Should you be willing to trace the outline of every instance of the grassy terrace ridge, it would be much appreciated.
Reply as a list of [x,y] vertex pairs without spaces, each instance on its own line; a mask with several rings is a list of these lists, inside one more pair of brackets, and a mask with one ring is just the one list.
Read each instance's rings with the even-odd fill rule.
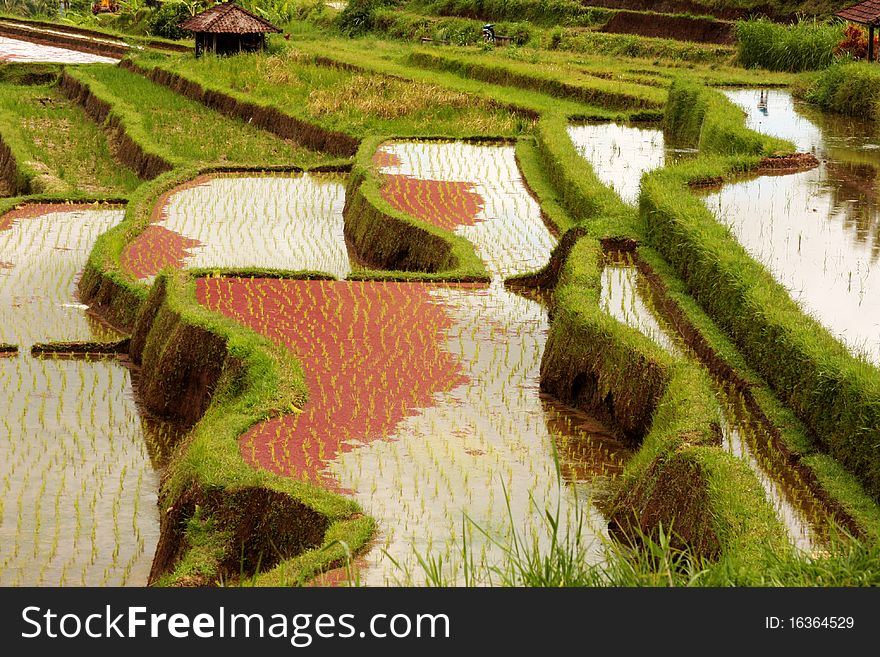
[[791,410],[782,403],[759,374],[749,367],[742,355],[687,291],[686,286],[659,254],[650,247],[640,245],[637,257],[647,266],[663,287],[662,294],[673,303],[684,320],[676,319],[672,323],[679,326],[690,324],[700,334],[697,339],[686,340],[688,347],[716,376],[726,370],[722,378],[732,382],[744,399],[751,399],[772,428],[771,433],[777,433],[781,444],[774,449],[787,466],[800,471],[800,478],[809,492],[822,500],[823,505],[832,514],[839,516],[838,508],[848,515],[856,525],[856,530],[848,526],[847,531],[855,531],[870,542],[880,541],[880,505],[870,498],[854,476],[845,470],[841,464],[823,453],[822,448]]
[[708,157],[647,175],[644,179],[639,209],[646,226],[647,243],[656,248],[682,277],[690,292],[740,349],[751,367],[761,374],[811,432],[820,438],[826,451],[857,477],[874,500],[880,499],[880,379],[875,366],[852,355],[816,321],[805,314],[763,266],[753,260],[696,196],[687,193],[689,182],[726,176],[748,168],[748,163],[780,149],[780,141],[751,133],[740,123],[724,119],[730,104],[715,92],[683,85],[670,93],[669,125],[684,141],[698,142]]
[[[143,363],[142,372],[149,390],[176,388],[185,384],[178,369],[197,374],[213,368],[206,359],[221,363],[209,407],[188,437],[185,448],[177,450],[160,489],[160,507],[169,511],[162,517],[163,530],[151,579],[157,585],[212,585],[269,572],[280,563],[287,583],[301,583],[346,557],[342,540],[352,550],[358,550],[373,532],[373,520],[363,517],[356,502],[313,485],[283,477],[246,465],[239,452],[238,437],[254,423],[281,413],[295,412],[307,395],[301,367],[286,350],[230,320],[202,308],[195,299],[195,280],[182,272],[161,278],[153,287],[134,333]],[[285,561],[296,556],[294,573]]]
[[76,194],[87,195],[128,195],[140,182],[132,170],[122,167],[114,160],[105,135],[87,118],[82,109],[59,94],[54,84],[22,85],[0,82],[0,137],[12,152],[19,171],[17,189],[10,191],[22,193]]
[[118,66],[96,64],[69,73],[82,83],[86,84],[93,94],[110,105],[113,113],[119,116],[126,132],[138,142],[152,147],[148,149],[174,165],[186,163],[241,165],[291,165],[308,166],[321,162],[325,156],[283,140],[242,121],[226,117]]
[[[622,118],[625,114],[595,105],[588,105],[565,99],[554,98],[538,92],[468,79],[452,73],[429,70],[407,64],[406,59],[411,49],[403,44],[370,38],[353,40],[313,41],[303,41],[297,44],[297,48],[314,56],[321,57],[323,62],[386,74],[417,83],[432,83],[480,98],[534,118],[545,113],[560,113],[574,117],[610,120]],[[518,134],[531,126],[522,116],[515,133],[496,131],[490,134]]]
[[563,266],[554,294],[554,316],[541,366],[541,389],[595,413],[603,411],[640,446],[615,485],[611,498],[603,503],[614,535],[634,543],[646,535],[658,539],[662,527],[673,534],[672,544],[689,550],[699,559],[708,561],[723,560],[740,568],[759,569],[764,561],[786,554],[788,548],[782,525],[768,504],[754,473],[742,462],[717,446],[718,411],[705,371],[689,361],[671,356],[644,334],[621,323],[598,307],[601,248],[598,241],[588,236],[578,240]]
[[571,99],[581,103],[602,105],[614,109],[657,109],[665,103],[665,95],[661,90],[651,87],[643,87],[633,83],[623,84],[585,75],[577,76],[571,71],[559,71],[523,62],[506,61],[500,58],[476,57],[434,49],[433,51],[415,49],[408,57],[406,62],[425,68],[456,73],[463,77],[493,83],[531,89],[556,97]]
[[[147,68],[157,67],[175,73],[208,89],[213,89],[248,101],[272,106],[295,117],[325,129],[359,137],[369,134],[421,135],[428,123],[439,133],[457,137],[484,134],[517,135],[524,127],[525,121],[510,110],[457,89],[437,85],[428,75],[419,85],[400,80],[382,70],[354,70],[318,63],[314,55],[288,46],[281,54],[268,56],[246,55],[225,59],[205,57],[197,60],[191,56],[159,58],[146,55],[132,58],[136,64]],[[323,42],[322,51],[333,52],[334,48]]]
[[[671,356],[648,337],[618,321],[599,308],[602,248],[596,236],[604,236],[612,225],[619,236],[636,237],[634,209],[624,204],[611,190],[599,182],[586,162],[575,163],[561,146],[562,139],[553,129],[559,119],[543,120],[539,125],[537,147],[524,141],[518,148],[518,159],[529,187],[538,197],[549,221],[575,237],[573,245],[548,281],[554,286],[551,327],[541,365],[541,387],[563,400],[605,417],[639,447],[605,504],[613,532],[628,541],[657,540],[663,528],[673,533],[672,544],[687,547],[697,559],[721,560],[735,571],[762,568],[764,563],[786,558],[789,549],[780,520],[769,506],[753,471],[718,445],[719,414],[705,369],[691,361]],[[558,195],[576,179],[579,189],[575,195]],[[548,158],[556,162],[562,152],[561,162],[555,167],[540,166]],[[574,179],[574,170],[590,174]],[[575,217],[566,211],[566,206],[576,209]]]
[[[577,53],[660,59],[673,63],[702,64],[730,64],[735,57],[736,49],[732,46],[700,43],[661,38],[600,32],[589,27],[569,26],[544,27],[523,23],[502,23],[496,24],[496,34],[515,36],[517,46],[526,45],[537,46],[549,51],[556,50]],[[426,36],[439,43],[445,42],[456,45],[477,45],[482,43],[481,29],[486,20],[424,15],[406,9],[376,9],[372,33],[383,38],[419,41]]]

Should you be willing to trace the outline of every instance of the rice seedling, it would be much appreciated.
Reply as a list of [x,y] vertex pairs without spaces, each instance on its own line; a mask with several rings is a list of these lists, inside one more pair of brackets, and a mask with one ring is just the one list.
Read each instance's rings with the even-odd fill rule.
[[610,123],[569,126],[568,133],[579,154],[588,161],[601,182],[610,187],[628,204],[637,205],[641,177],[643,173],[659,168],[680,159],[684,153],[666,148],[663,132],[657,129],[643,128]]
[[[3,565],[0,581],[2,585],[125,584],[118,562],[124,557],[132,563],[127,575],[139,584],[145,582],[152,555],[148,548],[158,540],[158,519],[156,511],[135,516],[130,507],[154,509],[158,478],[149,461],[132,395],[129,371],[114,361],[33,358],[25,353],[0,361],[0,403],[5,421],[0,432],[1,471],[7,495],[17,503],[3,505],[0,514],[0,561]],[[0,278],[0,305],[4,310],[3,335],[25,345],[37,340],[106,339],[115,335],[95,331],[74,295],[74,282],[97,235],[121,219],[121,211],[75,207],[28,207],[2,216],[1,247],[15,262]],[[140,540],[122,530],[127,524],[137,527]],[[133,493],[138,479],[151,482]]]
[[[385,144],[381,158],[397,174],[419,180],[468,183],[483,199],[476,222],[461,229],[484,227],[465,235],[477,244],[496,278],[487,290],[468,285],[441,286],[416,283],[379,283],[209,278],[198,281],[197,292],[200,302],[237,320],[291,349],[303,363],[311,393],[303,413],[259,423],[241,438],[241,455],[264,468],[350,490],[383,528],[381,553],[375,550],[365,557],[364,582],[388,583],[395,562],[408,563],[413,549],[434,546],[449,554],[455,554],[455,530],[464,509],[489,523],[497,522],[498,479],[515,492],[512,507],[523,527],[534,527],[537,521],[527,501],[528,493],[548,500],[547,483],[552,480],[552,444],[563,433],[582,445],[591,438],[580,426],[547,420],[565,415],[538,395],[538,371],[547,329],[546,310],[539,304],[504,290],[500,276],[535,268],[546,261],[553,242],[519,176],[511,148],[455,144]],[[599,453],[609,464],[596,467],[602,478],[617,471],[622,458],[605,433]],[[571,469],[578,486],[599,485],[593,471]],[[437,202],[434,216],[444,221],[455,204]],[[488,542],[477,550],[488,562],[499,556]],[[430,210],[430,199],[420,205]]]
[[345,198],[344,180],[338,175],[318,173],[276,176],[228,176],[199,178],[163,196],[160,220],[126,246],[122,256],[123,265],[134,275],[149,281],[164,265],[194,268],[263,268],[324,271],[343,279],[351,270],[344,239],[342,210]]

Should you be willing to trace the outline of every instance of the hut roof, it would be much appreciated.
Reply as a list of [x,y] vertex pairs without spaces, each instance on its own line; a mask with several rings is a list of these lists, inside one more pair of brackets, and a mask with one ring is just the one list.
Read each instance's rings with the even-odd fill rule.
[[864,0],[864,1],[850,7],[837,12],[834,15],[849,21],[869,25],[880,25],[880,0]]
[[244,34],[274,32],[281,32],[280,29],[267,21],[240,7],[233,2],[227,2],[213,6],[179,24],[181,28],[192,32],[211,33]]

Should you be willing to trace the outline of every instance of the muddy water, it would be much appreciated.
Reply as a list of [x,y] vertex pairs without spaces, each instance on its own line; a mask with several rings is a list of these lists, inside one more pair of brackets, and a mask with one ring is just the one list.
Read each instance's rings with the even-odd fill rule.
[[667,147],[662,130],[658,129],[607,123],[568,126],[568,133],[579,154],[588,161],[601,182],[610,187],[628,204],[637,206],[641,178],[643,174],[690,155],[691,151]]
[[[760,481],[767,497],[787,531],[791,542],[799,549],[809,552],[814,549],[817,538],[809,520],[818,517],[813,500],[802,496],[782,478],[787,467],[767,449],[768,435],[762,425],[746,406],[740,396],[721,381],[713,379],[713,387],[721,413],[724,444],[728,451],[747,462]],[[621,253],[608,253],[603,271],[600,307],[622,322],[640,331],[673,355],[684,357],[689,351],[674,331],[654,309],[651,291],[632,262]]]
[[131,389],[130,371],[116,360],[39,359],[29,356],[29,345],[37,341],[106,340],[117,336],[88,314],[74,296],[76,274],[82,269],[96,236],[122,219],[122,211],[50,207],[15,218],[0,234],[0,250],[6,263],[0,270],[0,307],[4,320],[0,326],[0,341],[20,345],[19,356],[0,359],[0,548],[0,585],[145,585],[158,535],[156,500],[158,476],[151,463]]
[[189,268],[208,267],[240,268],[253,267],[293,270],[319,270],[343,278],[350,273],[351,268],[344,242],[342,209],[345,201],[345,179],[342,175],[318,173],[264,176],[221,176],[202,179],[196,186],[187,185],[169,197],[158,225],[201,244],[190,249],[191,255],[185,258],[184,265]]
[[806,312],[812,315],[853,351],[880,365],[880,207],[878,203],[877,175],[880,170],[880,140],[868,123],[824,115],[794,102],[788,92],[770,90],[765,112],[758,107],[758,90],[738,90],[725,93],[746,111],[750,128],[792,140],[800,151],[814,151],[823,163],[811,171],[782,176],[767,176],[727,184],[718,192],[705,196],[707,205],[754,258],[764,264]]
[[60,63],[67,64],[118,63],[118,59],[52,46],[38,44],[27,41],[0,36],[0,61]]
[[[543,512],[558,508],[561,535],[583,523],[588,563],[604,559],[605,522],[590,500],[603,491],[609,478],[619,471],[628,454],[598,422],[539,393],[539,368],[548,328],[547,310],[539,303],[505,290],[501,277],[534,269],[546,262],[554,241],[541,220],[539,208],[526,191],[516,167],[512,147],[459,144],[387,144],[384,148],[400,160],[382,170],[425,179],[470,182],[484,200],[479,222],[456,230],[473,242],[494,278],[488,289],[438,289],[431,292],[454,319],[445,336],[445,348],[456,355],[469,382],[435,397],[434,405],[402,420],[388,441],[375,441],[338,456],[327,468],[379,523],[378,543],[365,557],[360,580],[370,585],[424,582],[424,573],[417,563],[417,555],[442,560],[444,577],[450,583],[463,583],[464,547],[477,567],[503,562],[502,552],[466,519],[504,543],[514,526],[519,538],[549,546]],[[561,475],[569,485],[559,487],[553,453],[559,453]]]

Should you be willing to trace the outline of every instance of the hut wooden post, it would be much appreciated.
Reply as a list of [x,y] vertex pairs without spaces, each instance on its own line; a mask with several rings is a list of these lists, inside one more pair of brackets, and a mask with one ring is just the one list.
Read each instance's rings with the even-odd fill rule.
[[869,24],[868,49],[868,61],[873,63],[874,59],[874,24]]
[[266,45],[266,33],[280,33],[280,29],[272,24],[231,2],[224,2],[216,5],[180,23],[182,29],[192,32],[195,37],[196,56],[200,56],[203,52],[210,51],[219,55],[264,49]]

